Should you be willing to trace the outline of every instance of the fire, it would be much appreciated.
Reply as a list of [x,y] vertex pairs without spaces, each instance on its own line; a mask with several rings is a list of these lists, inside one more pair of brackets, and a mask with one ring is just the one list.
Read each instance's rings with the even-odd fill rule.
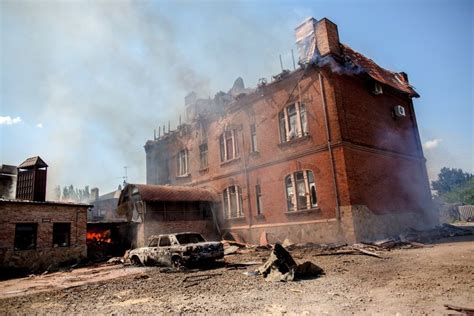
[[106,231],[98,232],[87,232],[87,233],[86,237],[87,241],[91,241],[108,243],[112,243],[112,239],[110,237],[110,230],[104,230]]

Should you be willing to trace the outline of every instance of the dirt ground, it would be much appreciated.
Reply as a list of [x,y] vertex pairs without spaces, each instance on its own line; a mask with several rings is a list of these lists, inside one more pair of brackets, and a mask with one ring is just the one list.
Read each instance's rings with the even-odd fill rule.
[[[442,304],[450,304],[474,308],[474,236],[448,238],[426,248],[410,249],[400,249],[378,252],[384,259],[360,255],[345,255],[319,256],[315,250],[309,249],[295,250],[291,253],[297,262],[310,260],[325,270],[325,275],[315,279],[284,283],[280,282],[275,283],[267,282],[260,276],[245,275],[244,272],[254,270],[257,266],[231,270],[222,265],[205,271],[163,273],[156,267],[124,267],[120,265],[77,269],[73,271],[0,282],[0,313],[14,314],[21,313],[78,313],[82,314],[103,313],[198,313],[225,314],[234,313],[257,314],[389,314],[393,315],[424,314],[448,314]],[[270,251],[257,251],[251,253],[226,256],[226,262],[265,261]]]

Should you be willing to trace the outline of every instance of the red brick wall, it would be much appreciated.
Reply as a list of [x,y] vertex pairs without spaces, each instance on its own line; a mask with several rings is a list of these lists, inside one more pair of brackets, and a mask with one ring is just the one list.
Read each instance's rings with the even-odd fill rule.
[[[33,270],[46,268],[52,264],[56,264],[73,259],[78,259],[85,258],[87,254],[86,243],[86,228],[87,206],[50,204],[48,203],[31,203],[0,201],[0,266],[5,267],[27,267]],[[14,250],[15,230],[16,223],[37,223],[37,241],[35,250]],[[53,248],[53,222],[67,223],[71,223],[70,247],[61,247]]]
[[[291,222],[297,224],[319,221],[336,217],[336,198],[330,157],[327,147],[327,137],[324,108],[318,73],[310,68],[297,86],[298,80],[303,74],[302,70],[296,71],[282,81],[274,83],[239,101],[222,117],[210,115],[206,135],[200,135],[201,128],[196,123],[190,126],[188,132],[176,133],[158,142],[158,146],[152,143],[147,146],[147,166],[154,165],[148,169],[147,180],[151,184],[165,183],[154,174],[167,174],[167,171],[154,170],[162,166],[169,171],[168,183],[179,185],[187,184],[210,188],[220,193],[230,185],[239,185],[242,189],[244,218],[227,220],[222,219],[222,209],[217,207],[221,229],[238,229],[244,234],[251,226],[259,225],[260,230],[273,225]],[[410,99],[386,88],[383,95],[373,96],[367,82],[355,76],[341,76],[323,70],[323,84],[338,194],[339,205],[363,204],[380,212],[402,212],[406,210],[417,210],[429,200],[429,191],[421,148]],[[311,169],[315,177],[319,207],[308,212],[287,214],[284,177],[295,170]],[[290,143],[280,144],[278,113],[286,106],[300,100],[307,106],[309,135]],[[235,161],[224,163],[220,162],[219,137],[226,125],[236,129],[240,155]],[[176,177],[176,153],[185,148],[189,151],[190,173],[187,177]],[[209,169],[200,170],[199,140],[207,136]],[[255,186],[258,182],[262,187],[263,216],[256,216]],[[258,154],[250,153],[250,124],[256,124]],[[391,112],[394,105],[404,105],[408,116],[394,121]],[[169,153],[169,157],[157,160],[157,154]],[[409,176],[401,176],[400,167],[407,171]],[[395,151],[413,159],[394,155]],[[398,196],[391,191],[402,192]],[[357,145],[365,150],[356,150]]]

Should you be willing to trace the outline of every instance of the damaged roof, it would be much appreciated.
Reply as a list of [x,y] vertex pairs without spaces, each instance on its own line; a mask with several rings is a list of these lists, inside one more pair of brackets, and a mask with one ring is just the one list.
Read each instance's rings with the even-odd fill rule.
[[31,157],[27,159],[17,167],[20,169],[26,169],[34,167],[44,168],[49,166],[38,156],[34,156],[36,157]]
[[138,193],[143,201],[219,201],[219,195],[209,190],[201,188],[186,186],[155,185],[133,184],[128,184],[123,191],[131,189],[132,194]]
[[408,94],[412,97],[419,97],[419,95],[408,82],[407,82],[402,74],[390,71],[381,67],[371,59],[365,56],[360,53],[355,51],[347,45],[341,43],[342,54],[346,57],[350,59],[354,64],[360,67],[371,77],[375,80],[398,90],[404,92]]

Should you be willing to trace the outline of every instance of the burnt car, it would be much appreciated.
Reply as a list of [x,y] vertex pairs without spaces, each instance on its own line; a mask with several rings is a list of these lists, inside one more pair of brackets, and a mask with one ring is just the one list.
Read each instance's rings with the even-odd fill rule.
[[154,235],[149,238],[148,246],[131,250],[129,256],[132,263],[138,265],[157,265],[181,267],[192,263],[213,261],[224,257],[223,243],[219,242],[209,242],[205,240],[201,234],[192,232],[158,235]]

